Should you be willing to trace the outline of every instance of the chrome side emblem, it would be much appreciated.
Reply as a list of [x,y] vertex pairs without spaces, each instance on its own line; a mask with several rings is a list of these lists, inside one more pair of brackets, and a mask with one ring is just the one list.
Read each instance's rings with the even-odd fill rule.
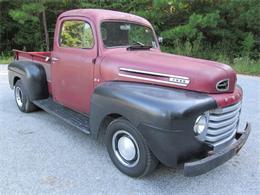
[[223,80],[222,80],[218,82],[217,81],[216,87],[217,91],[223,92],[224,91],[228,91],[229,89],[229,79],[225,79]]
[[169,78],[169,81],[178,84],[176,83],[184,85],[185,86],[189,84],[190,80],[188,78],[186,79],[176,77],[173,77]]

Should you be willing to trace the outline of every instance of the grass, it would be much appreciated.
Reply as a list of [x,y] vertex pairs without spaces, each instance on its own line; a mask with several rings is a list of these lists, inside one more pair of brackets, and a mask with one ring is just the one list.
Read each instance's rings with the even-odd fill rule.
[[9,64],[13,59],[13,57],[12,56],[8,56],[0,55],[0,64]]
[[232,60],[222,56],[221,56],[215,61],[218,61],[229,65],[236,70],[237,73],[242,74],[251,75],[260,76],[260,59],[256,60],[250,59],[250,58],[246,56],[247,57],[240,57],[232,59]]
[[237,72],[238,73],[242,74],[253,75],[260,76],[260,60],[252,60],[246,57],[240,58],[235,58],[232,66]]

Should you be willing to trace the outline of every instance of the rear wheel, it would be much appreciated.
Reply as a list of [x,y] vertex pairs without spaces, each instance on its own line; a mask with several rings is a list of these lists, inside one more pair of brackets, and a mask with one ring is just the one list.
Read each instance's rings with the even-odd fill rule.
[[14,92],[15,100],[18,107],[20,111],[25,112],[31,112],[37,110],[37,108],[29,99],[29,97],[25,89],[21,80],[19,80],[15,83]]
[[141,133],[128,121],[124,119],[120,118],[110,123],[107,129],[105,138],[107,149],[111,159],[114,164],[120,171],[129,176],[134,177],[142,177],[150,173],[155,169],[158,164],[158,161],[154,155],[153,155]]

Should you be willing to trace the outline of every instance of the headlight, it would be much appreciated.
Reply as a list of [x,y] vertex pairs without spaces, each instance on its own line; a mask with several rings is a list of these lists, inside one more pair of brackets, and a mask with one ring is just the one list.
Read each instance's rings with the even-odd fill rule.
[[204,115],[200,115],[196,120],[195,124],[194,125],[194,131],[196,135],[198,135],[202,134],[207,127],[207,117]]

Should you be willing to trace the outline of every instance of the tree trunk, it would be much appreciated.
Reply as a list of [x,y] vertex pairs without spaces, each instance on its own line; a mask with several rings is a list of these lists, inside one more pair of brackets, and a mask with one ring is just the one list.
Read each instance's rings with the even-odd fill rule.
[[45,39],[46,46],[46,50],[49,51],[49,37],[47,27],[46,17],[45,10],[45,8],[42,13],[42,20],[44,29]]

